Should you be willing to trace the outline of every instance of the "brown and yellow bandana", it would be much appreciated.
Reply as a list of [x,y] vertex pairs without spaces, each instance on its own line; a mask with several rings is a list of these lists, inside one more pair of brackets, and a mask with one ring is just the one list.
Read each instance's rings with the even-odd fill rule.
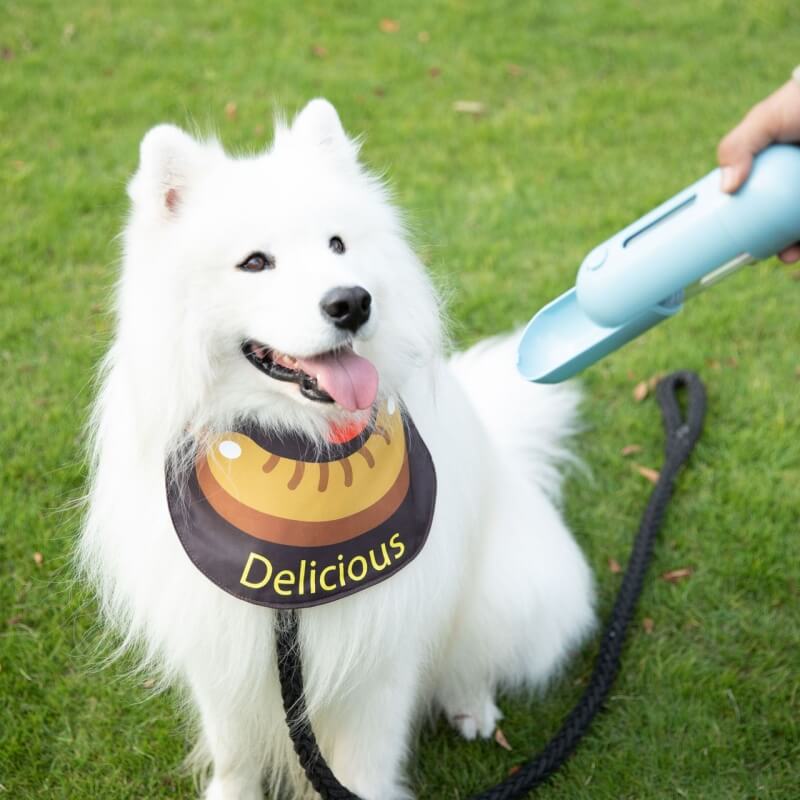
[[409,563],[422,549],[431,526],[436,496],[436,475],[430,454],[409,416],[391,403],[375,414],[366,428],[335,432],[324,448],[299,435],[279,435],[251,427],[220,435],[181,480],[167,474],[167,494],[170,513],[180,542],[193,564],[219,587],[240,599],[274,608],[301,608],[329,602],[383,581]]

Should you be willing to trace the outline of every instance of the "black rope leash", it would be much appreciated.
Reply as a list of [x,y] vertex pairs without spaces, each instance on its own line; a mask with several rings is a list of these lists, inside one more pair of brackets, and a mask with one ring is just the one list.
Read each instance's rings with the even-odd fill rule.
[[[513,800],[523,797],[550,777],[572,754],[596,715],[603,707],[619,671],[621,654],[651,558],[656,537],[662,523],[678,475],[701,435],[706,407],[706,391],[700,378],[694,372],[678,371],[660,380],[656,390],[666,434],[664,463],[645,510],[612,612],[603,634],[599,652],[588,686],[558,731],[539,754],[499,784],[474,796],[471,800]],[[339,783],[319,751],[307,714],[303,685],[301,657],[298,639],[298,616],[295,611],[279,611],[276,625],[276,647],[280,685],[287,723],[295,751],[311,784],[324,800],[361,800],[358,796]],[[683,388],[688,392],[685,420],[678,401],[678,391]]]

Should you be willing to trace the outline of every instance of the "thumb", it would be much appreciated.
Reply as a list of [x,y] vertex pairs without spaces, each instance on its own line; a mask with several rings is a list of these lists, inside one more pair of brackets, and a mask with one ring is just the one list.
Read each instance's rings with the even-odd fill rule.
[[735,158],[730,159],[729,163],[723,162],[721,181],[721,190],[727,193],[734,193],[743,185],[751,170],[753,158],[750,153],[742,154]]
[[741,123],[723,138],[718,147],[718,160],[722,168],[721,190],[725,192],[732,193],[738,190],[745,181],[750,172],[754,153],[758,152],[753,143],[755,135],[751,124],[746,117]]
[[772,95],[752,108],[738,125],[723,138],[718,147],[718,160],[722,168],[722,190],[729,193],[734,192],[744,183],[750,172],[754,156],[778,138],[776,134],[776,117],[780,111],[778,98]]

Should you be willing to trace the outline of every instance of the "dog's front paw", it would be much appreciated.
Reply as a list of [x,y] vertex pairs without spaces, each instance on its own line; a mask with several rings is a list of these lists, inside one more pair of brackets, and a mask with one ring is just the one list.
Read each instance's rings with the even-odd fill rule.
[[449,722],[464,738],[471,741],[477,737],[488,738],[493,735],[497,722],[503,717],[502,713],[488,696],[482,703],[477,704],[477,708],[462,711],[448,715]]
[[264,796],[261,786],[260,781],[249,778],[242,778],[234,776],[222,778],[216,777],[211,781],[204,794],[202,800],[263,800]]

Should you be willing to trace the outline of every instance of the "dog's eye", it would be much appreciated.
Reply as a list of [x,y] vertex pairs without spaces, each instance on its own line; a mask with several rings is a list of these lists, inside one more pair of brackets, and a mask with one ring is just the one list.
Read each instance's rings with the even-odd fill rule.
[[275,268],[275,257],[260,252],[256,252],[251,254],[242,262],[237,265],[237,268],[246,272],[259,272],[267,269],[271,269]]
[[345,251],[345,245],[342,239],[337,235],[330,238],[329,243],[329,247],[334,253],[339,254],[343,254]]

